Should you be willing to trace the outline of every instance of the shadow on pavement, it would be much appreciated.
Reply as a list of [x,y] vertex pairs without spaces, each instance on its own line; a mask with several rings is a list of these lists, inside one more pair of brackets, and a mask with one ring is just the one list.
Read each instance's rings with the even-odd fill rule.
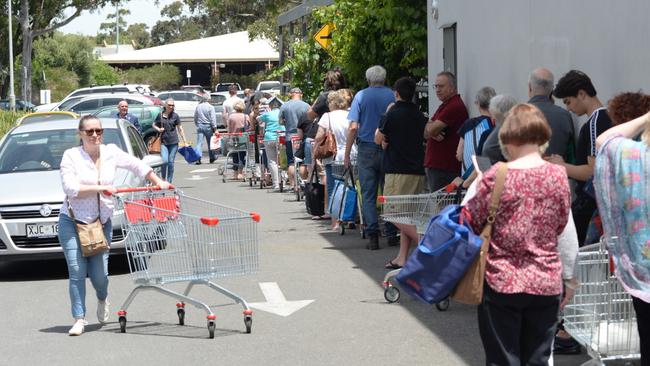
[[[50,260],[24,261],[0,263],[0,282],[38,281],[49,280],[64,279],[68,278],[67,266],[64,259],[54,259]],[[111,255],[109,258],[109,275],[119,275],[129,273],[128,263],[125,255]]]

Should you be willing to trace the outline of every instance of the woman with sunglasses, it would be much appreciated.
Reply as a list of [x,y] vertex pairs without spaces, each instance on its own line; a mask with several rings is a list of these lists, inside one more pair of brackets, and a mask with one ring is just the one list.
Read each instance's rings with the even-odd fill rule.
[[187,145],[183,129],[181,123],[179,115],[174,112],[174,100],[170,98],[165,101],[165,109],[157,117],[152,127],[161,134],[161,147],[160,152],[163,163],[161,170],[161,174],[162,178],[171,183],[173,178],[175,157],[179,146],[179,134],[185,146]]
[[102,192],[116,193],[116,189],[114,185],[115,173],[118,168],[127,169],[140,177],[145,178],[164,189],[168,189],[170,185],[155,174],[150,166],[123,151],[114,144],[102,145],[103,128],[96,116],[86,115],[81,118],[78,127],[82,145],[68,149],[64,152],[60,166],[62,186],[66,196],[59,215],[59,229],[58,236],[67,264],[69,276],[69,289],[72,315],[75,320],[74,324],[69,331],[69,335],[77,336],[82,334],[86,324],[85,287],[86,276],[90,278],[98,300],[97,307],[98,321],[103,324],[108,320],[108,251],[88,257],[82,256],[75,221],[90,223],[100,219],[106,239],[110,244],[112,237],[112,218],[114,206],[113,200]]

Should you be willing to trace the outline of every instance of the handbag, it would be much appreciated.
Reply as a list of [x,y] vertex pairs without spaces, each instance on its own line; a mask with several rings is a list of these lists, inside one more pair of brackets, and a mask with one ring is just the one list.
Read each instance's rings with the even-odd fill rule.
[[479,305],[482,301],[483,295],[486,261],[489,248],[493,224],[499,207],[501,195],[503,191],[507,172],[507,164],[503,163],[497,167],[495,186],[491,195],[491,200],[488,212],[487,222],[481,233],[482,243],[478,257],[472,263],[454,289],[450,297],[459,302],[471,305]]
[[161,151],[161,133],[157,133],[155,137],[149,140],[147,146],[149,153],[154,154],[152,153],[159,154]]
[[187,163],[193,163],[201,159],[201,154],[198,153],[195,149],[188,145],[182,147],[178,149],[178,152],[183,156]]
[[314,164],[312,168],[312,172],[309,181],[305,185],[305,201],[306,209],[309,214],[313,216],[322,216],[325,212],[324,201],[325,187],[319,182],[318,176],[316,172],[316,165]]
[[342,222],[354,222],[357,215],[357,191],[354,182],[354,178],[350,169],[347,169],[343,175],[343,179],[335,178],[334,181],[334,188],[331,196],[329,200],[329,211],[332,217],[337,219]]
[[323,159],[332,157],[336,155],[337,151],[337,146],[335,137],[331,130],[331,120],[328,112],[328,120],[329,124],[328,128],[326,132],[325,139],[315,146],[314,147],[314,158],[319,159]]
[[[84,257],[88,257],[108,251],[110,248],[107,240],[104,234],[103,226],[100,219],[100,198],[98,192],[97,196],[98,216],[96,220],[88,224],[77,221],[71,208],[71,204],[68,198],[68,211],[70,216],[75,223],[76,231],[78,235],[81,252]],[[101,158],[98,163],[98,184],[100,184]]]

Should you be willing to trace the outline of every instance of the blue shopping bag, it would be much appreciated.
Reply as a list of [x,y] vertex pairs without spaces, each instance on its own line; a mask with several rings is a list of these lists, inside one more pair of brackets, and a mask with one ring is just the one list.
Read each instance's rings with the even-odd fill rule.
[[353,184],[352,186],[347,184],[345,180],[336,178],[335,177],[333,193],[329,199],[329,211],[331,216],[343,222],[354,222],[357,214],[357,191]]
[[190,146],[185,146],[180,148],[179,148],[178,152],[184,157],[187,162],[191,164],[201,159],[201,154],[196,151],[195,149]]
[[431,219],[418,247],[414,250],[397,276],[396,280],[406,292],[420,300],[430,304],[437,303],[447,298],[470,266],[480,251],[483,240],[480,236],[475,234],[468,225],[459,223],[462,207],[458,205],[449,205]]

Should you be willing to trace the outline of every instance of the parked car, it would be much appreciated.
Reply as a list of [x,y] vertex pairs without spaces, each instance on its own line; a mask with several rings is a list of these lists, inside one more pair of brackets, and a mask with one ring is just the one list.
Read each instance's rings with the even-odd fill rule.
[[151,98],[155,105],[160,103],[150,90],[150,86],[146,84],[122,84],[120,85],[116,85],[96,86],[77,89],[69,94],[59,102],[40,105],[35,107],[35,111],[65,110],[66,107],[79,100],[83,97],[98,94],[140,94]]
[[269,92],[275,88],[277,88],[277,90],[281,90],[282,84],[278,81],[262,81],[260,82],[259,82],[255,90],[256,91],[265,92],[265,91]]
[[[58,214],[65,197],[60,180],[60,162],[65,149],[79,145],[78,120],[63,119],[55,123],[51,121],[27,124],[14,127],[0,141],[0,186],[7,188],[0,191],[0,261],[25,260],[56,258],[64,258],[57,236],[58,228]],[[159,155],[149,155],[145,144],[135,128],[126,120],[102,119],[102,126],[105,131],[103,137],[106,144],[115,144],[127,153],[142,160],[157,171],[163,163]],[[113,221],[113,238],[111,246],[111,254],[124,253],[124,238],[120,225],[120,217],[116,211]],[[118,169],[115,182],[120,187],[143,185],[146,181],[123,169]]]
[[[33,111],[35,107],[36,106],[32,103],[28,101],[24,100],[16,100],[15,102],[15,106],[16,110],[27,111]],[[9,104],[10,104],[8,99],[2,99],[4,100],[0,100],[0,109],[5,110],[9,110]]]
[[74,112],[64,111],[50,111],[48,112],[33,112],[26,115],[20,118],[16,121],[16,125],[32,123],[49,121],[68,120],[78,120],[80,116]]
[[209,92],[205,90],[202,86],[198,85],[185,85],[180,88],[182,91],[193,92],[198,94],[202,96],[209,96]]
[[[217,129],[225,129],[228,127],[223,124],[222,118],[223,106],[223,102],[231,96],[228,91],[224,92],[211,92],[210,97],[209,103],[213,105],[215,110],[217,122]],[[243,91],[238,91],[236,95],[243,100],[245,98]]]
[[76,102],[68,106],[64,110],[71,111],[80,115],[91,114],[103,107],[110,106],[117,106],[121,100],[126,100],[130,106],[133,105],[154,105],[154,103],[150,97],[137,94],[99,94],[95,95],[85,96]]
[[242,90],[241,85],[238,83],[218,83],[215,88],[215,92],[227,92],[229,89],[230,85],[234,85],[233,84],[237,86],[237,90]]
[[[139,105],[129,105],[129,112],[137,117],[138,117],[139,123],[141,127],[141,135],[144,141],[148,144],[149,140],[155,136],[157,132],[152,126],[158,116],[162,110],[161,106]],[[107,118],[114,118],[118,112],[117,106],[111,106],[109,107],[103,107],[92,114],[102,119]]]
[[163,102],[167,99],[171,97],[174,101],[175,107],[175,111],[180,117],[184,119],[188,119],[193,118],[195,109],[200,102],[203,98],[200,94],[194,92],[182,91],[166,91],[159,93],[157,97]]

